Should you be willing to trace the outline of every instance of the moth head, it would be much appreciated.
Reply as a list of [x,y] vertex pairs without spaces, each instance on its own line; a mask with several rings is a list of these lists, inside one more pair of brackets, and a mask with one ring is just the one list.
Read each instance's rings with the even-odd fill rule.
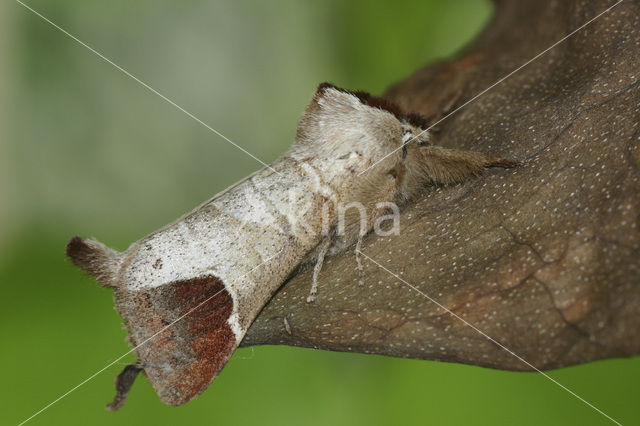
[[293,154],[300,158],[314,157],[330,163],[337,170],[342,170],[354,175],[364,175],[372,177],[390,175],[393,179],[402,176],[401,169],[411,144],[417,146],[428,142],[428,133],[425,119],[415,114],[404,114],[397,105],[383,98],[373,96],[365,92],[352,92],[337,87],[329,83],[321,83],[297,126],[296,141],[292,148]]

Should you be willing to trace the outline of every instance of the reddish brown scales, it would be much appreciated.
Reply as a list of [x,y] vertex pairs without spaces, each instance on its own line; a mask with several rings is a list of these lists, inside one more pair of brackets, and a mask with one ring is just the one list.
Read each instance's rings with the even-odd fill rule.
[[186,370],[184,375],[189,379],[178,386],[180,392],[186,395],[196,395],[203,391],[219,373],[226,363],[236,346],[235,336],[227,321],[233,310],[233,302],[221,281],[214,277],[205,277],[180,282],[175,285],[175,292],[178,303],[183,305],[183,313],[193,340],[190,345],[195,355],[196,359]]
[[163,402],[172,405],[184,404],[205,390],[225,365],[237,345],[234,333],[227,321],[233,310],[233,300],[220,280],[215,275],[168,283],[159,287],[133,292],[116,290],[116,305],[129,330],[131,343],[134,347],[142,344],[136,351],[140,365]]

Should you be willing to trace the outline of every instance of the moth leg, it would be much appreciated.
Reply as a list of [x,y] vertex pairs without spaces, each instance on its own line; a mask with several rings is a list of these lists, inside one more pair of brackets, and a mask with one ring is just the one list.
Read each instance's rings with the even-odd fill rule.
[[308,297],[307,298],[307,303],[311,303],[315,302],[317,298],[318,280],[319,274],[322,268],[325,257],[331,244],[331,238],[327,236],[320,244],[316,261],[313,271],[312,280],[312,286]]
[[285,330],[288,333],[286,334],[292,335],[292,331],[286,316],[286,314],[283,318]]
[[360,234],[355,247],[355,255],[357,267],[358,277],[358,286],[364,286],[364,271],[361,257],[361,253],[364,235]]
[[471,151],[455,149],[450,149],[433,145],[419,146],[419,151],[417,156],[413,158],[409,167],[414,169],[420,177],[434,184],[450,184],[459,183],[474,175],[481,173],[485,168],[494,167],[510,168],[518,165],[518,163],[504,158],[495,154],[487,154]]

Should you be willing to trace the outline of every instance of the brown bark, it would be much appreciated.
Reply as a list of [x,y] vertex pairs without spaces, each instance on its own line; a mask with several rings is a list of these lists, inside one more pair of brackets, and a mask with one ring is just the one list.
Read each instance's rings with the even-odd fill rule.
[[[367,236],[363,252],[540,369],[555,368],[610,357],[629,356],[640,352],[640,40],[640,1],[626,1],[439,124],[441,145],[497,153],[524,163],[515,170],[489,170],[485,175],[458,186],[429,190],[402,211],[400,236],[389,237]],[[305,303],[311,281],[311,270],[292,277],[265,308],[246,335],[243,345],[278,344],[466,363],[504,369],[527,370],[528,366],[370,261],[364,259],[366,285],[358,286],[353,250],[327,260],[322,272],[317,304]],[[390,89],[387,95],[406,109],[430,115],[454,93],[460,93],[459,106],[613,4],[613,0],[581,1],[497,0],[495,17],[477,41],[456,59],[426,67]]]

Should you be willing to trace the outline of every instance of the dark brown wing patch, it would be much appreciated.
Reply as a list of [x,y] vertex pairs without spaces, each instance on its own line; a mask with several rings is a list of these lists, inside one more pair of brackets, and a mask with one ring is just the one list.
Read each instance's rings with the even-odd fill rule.
[[142,291],[116,291],[116,307],[124,319],[130,334],[130,345],[142,345],[135,351],[138,356],[138,363],[143,369],[162,401],[170,405],[184,404],[205,390],[222,369],[237,346],[235,335],[227,321],[233,310],[233,300],[221,280],[213,275],[186,280],[176,281]]

